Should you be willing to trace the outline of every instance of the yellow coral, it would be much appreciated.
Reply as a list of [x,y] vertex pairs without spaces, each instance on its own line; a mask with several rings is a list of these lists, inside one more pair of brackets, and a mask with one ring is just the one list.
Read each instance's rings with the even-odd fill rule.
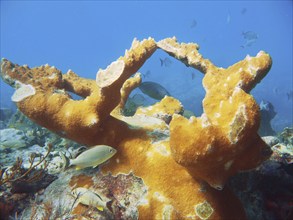
[[[198,44],[178,44],[175,38],[168,38],[157,43],[151,38],[140,42],[135,39],[130,50],[104,70],[99,70],[96,81],[79,77],[71,71],[64,75],[54,67],[45,66],[31,69],[26,66],[18,66],[4,59],[1,66],[3,80],[13,86],[16,81],[34,86],[35,94],[26,97],[17,103],[20,110],[37,123],[61,135],[87,145],[107,144],[117,147],[117,153],[101,171],[110,171],[114,174],[133,172],[136,176],[141,177],[148,188],[148,193],[138,206],[140,219],[179,219],[190,218],[195,219],[199,217],[211,219],[244,219],[245,215],[241,204],[227,188],[222,189],[227,179],[238,171],[253,168],[267,158],[270,153],[257,133],[259,125],[259,109],[254,99],[248,93],[267,73],[271,66],[270,56],[264,52],[259,52],[256,57],[248,57],[226,69],[217,67],[198,52]],[[171,97],[167,97],[151,107],[139,108],[133,117],[125,117],[121,111],[131,91],[138,86],[141,80],[139,75],[129,78],[136,72],[158,47],[177,59],[205,74],[203,83],[206,93],[203,103],[204,113],[199,117],[186,118],[182,116],[183,110],[179,101]],[[70,184],[79,187],[93,184],[91,178],[73,178]],[[67,91],[73,92],[85,99],[82,100],[72,100]]]

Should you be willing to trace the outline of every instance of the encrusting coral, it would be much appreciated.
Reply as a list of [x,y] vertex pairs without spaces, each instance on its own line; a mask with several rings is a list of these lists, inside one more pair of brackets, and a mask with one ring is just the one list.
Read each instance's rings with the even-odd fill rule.
[[[24,86],[31,89],[28,96],[17,99],[17,105],[20,110],[35,122],[63,136],[89,146],[100,144],[110,145],[117,149],[117,153],[106,166],[101,167],[103,172],[111,171],[113,175],[131,172],[142,179],[149,190],[138,206],[140,219],[245,219],[245,214],[241,204],[224,184],[229,177],[239,171],[255,168],[271,154],[270,150],[257,133],[260,119],[259,108],[252,96],[247,93],[268,73],[272,63],[269,55],[262,51],[255,57],[248,56],[243,60],[225,69],[215,66],[211,61],[204,59],[198,51],[199,47],[195,44],[178,44],[175,38],[167,38],[157,43],[150,38],[141,42],[134,40],[131,49],[104,70],[99,70],[96,81],[82,78],[69,70],[65,75],[55,68],[47,65],[31,69],[27,66],[19,66],[4,59],[1,66],[2,79],[19,90]],[[170,55],[205,74],[203,82],[206,93],[203,103],[204,113],[199,117],[183,118],[183,109],[179,101],[171,97],[166,97],[154,106],[139,108],[133,116],[125,117],[122,113],[122,109],[131,91],[139,85],[141,81],[139,73],[130,78],[159,47]],[[83,96],[84,100],[73,100],[67,91]],[[76,187],[84,187],[84,180],[75,179],[72,184]],[[87,184],[91,184],[89,176]]]

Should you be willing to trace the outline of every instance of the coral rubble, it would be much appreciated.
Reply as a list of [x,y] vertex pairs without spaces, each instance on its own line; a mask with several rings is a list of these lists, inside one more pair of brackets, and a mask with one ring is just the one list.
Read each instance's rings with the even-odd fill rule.
[[[101,167],[102,172],[110,172],[114,175],[132,172],[136,177],[141,178],[148,192],[136,202],[140,219],[182,219],[186,218],[199,219],[246,219],[243,207],[230,190],[224,185],[228,178],[238,172],[256,167],[270,155],[271,151],[257,133],[259,127],[260,113],[258,105],[249,92],[268,72],[272,62],[270,56],[261,50],[256,57],[248,57],[226,69],[215,66],[211,61],[204,59],[198,51],[198,44],[179,44],[175,38],[170,38],[157,42],[150,38],[140,42],[135,39],[130,50],[125,52],[125,55],[112,63],[104,70],[98,70],[96,81],[80,77],[71,71],[63,74],[57,69],[48,65],[34,68],[14,64],[4,58],[1,65],[1,75],[4,81],[17,89],[13,97],[19,109],[32,120],[62,136],[90,146],[100,144],[110,145],[117,149],[117,153],[106,166]],[[199,70],[204,74],[203,83],[206,93],[203,103],[204,113],[199,117],[186,118],[182,116],[183,108],[178,100],[167,96],[153,106],[138,109],[133,116],[124,116],[122,110],[131,91],[141,83],[140,74],[133,76],[158,47],[187,65]],[[68,187],[94,187],[91,178],[74,178]],[[68,92],[72,92],[84,98],[83,100],[73,100]],[[71,212],[78,213],[78,205]]]

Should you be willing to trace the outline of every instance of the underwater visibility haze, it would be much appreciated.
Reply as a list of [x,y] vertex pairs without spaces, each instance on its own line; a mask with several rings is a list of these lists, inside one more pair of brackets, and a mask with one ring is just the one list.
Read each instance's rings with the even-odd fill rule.
[[292,1],[275,1],[1,1],[1,47],[0,114],[0,219],[233,219],[293,219],[293,88]]

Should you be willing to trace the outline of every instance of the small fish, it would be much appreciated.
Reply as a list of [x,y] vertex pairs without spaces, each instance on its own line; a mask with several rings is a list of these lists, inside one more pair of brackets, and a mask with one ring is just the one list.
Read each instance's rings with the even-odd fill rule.
[[163,59],[160,58],[160,62],[161,66],[169,67],[172,63],[172,61],[167,57]]
[[169,96],[170,96],[170,94],[164,87],[159,84],[154,82],[149,81],[147,82],[143,82],[139,87],[140,90],[145,94],[154,99],[159,100],[163,99],[166,95]]
[[253,40],[248,40],[242,45],[240,46],[243,48],[252,46],[256,41],[256,39],[251,39]]
[[193,19],[191,24],[190,27],[191,28],[195,28],[197,25],[197,21],[194,19]]
[[244,45],[240,46],[243,48],[252,46],[256,41],[258,38],[258,34],[254,33],[256,32],[250,31],[245,31],[247,32],[242,32],[242,35],[245,40],[245,41]]
[[94,168],[103,163],[109,159],[113,156],[114,156],[117,151],[113,148],[109,146],[105,145],[97,145],[83,152],[78,156],[74,159],[70,159],[65,157],[64,154],[60,153],[60,155],[65,162],[66,165],[65,168],[75,165],[77,171],[78,170],[83,169],[88,167],[92,167]]
[[291,89],[291,91],[286,93],[288,101],[289,100],[293,98],[293,91]]
[[77,202],[87,206],[94,207],[101,211],[103,211],[107,206],[107,202],[102,199],[98,194],[86,188],[80,187],[73,189],[71,193],[75,197]]
[[151,71],[149,69],[146,73],[142,74],[144,78],[147,78],[151,73]]
[[254,33],[256,32],[250,31],[245,31],[247,32],[242,32],[242,37],[243,35],[244,39],[249,40],[253,40],[254,38],[254,40],[258,39],[258,34]]
[[195,73],[193,72],[192,71],[191,76],[192,80],[196,79],[195,78]]

